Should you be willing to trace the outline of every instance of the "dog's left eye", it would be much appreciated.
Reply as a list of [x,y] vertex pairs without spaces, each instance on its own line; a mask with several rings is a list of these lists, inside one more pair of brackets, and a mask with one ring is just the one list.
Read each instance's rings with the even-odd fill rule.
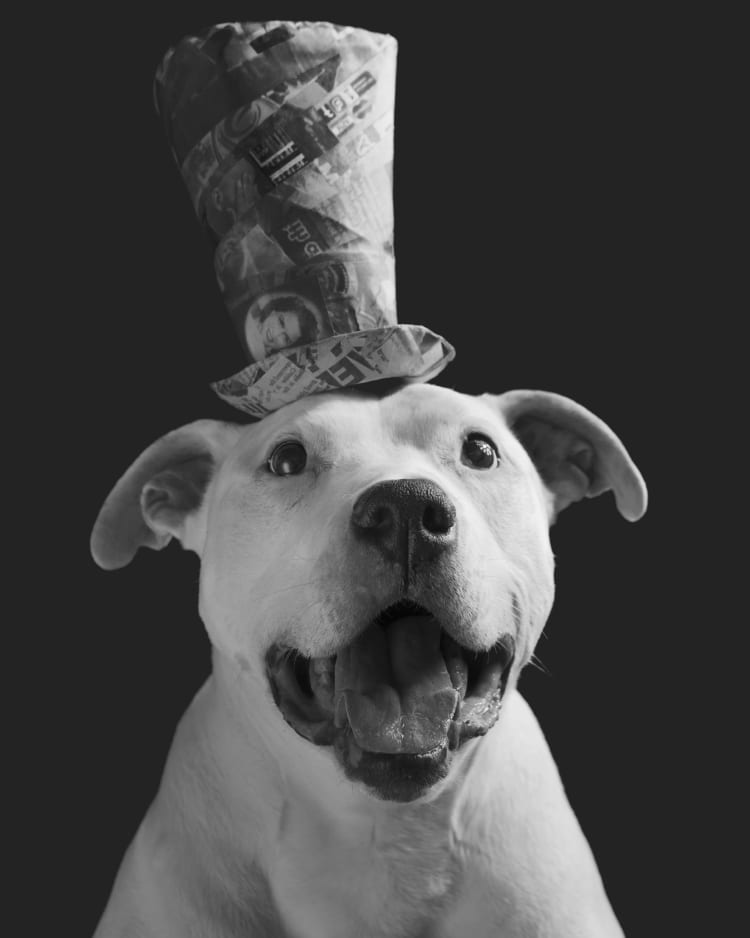
[[305,467],[307,458],[306,450],[301,444],[295,441],[288,441],[278,445],[271,454],[267,462],[269,470],[276,475],[285,476],[301,473]]
[[483,435],[476,433],[471,433],[464,441],[462,451],[462,461],[474,468],[481,469],[488,469],[493,468],[499,463],[499,454],[493,442]]

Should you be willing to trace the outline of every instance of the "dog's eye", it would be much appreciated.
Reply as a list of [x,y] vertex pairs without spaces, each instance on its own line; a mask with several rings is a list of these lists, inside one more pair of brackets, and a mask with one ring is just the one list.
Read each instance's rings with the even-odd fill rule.
[[301,444],[295,441],[288,441],[278,445],[271,454],[267,463],[269,470],[276,475],[285,476],[301,473],[305,467],[307,458],[306,450]]
[[497,449],[492,441],[480,434],[472,433],[464,440],[462,452],[462,461],[476,469],[489,469],[495,467],[500,459]]

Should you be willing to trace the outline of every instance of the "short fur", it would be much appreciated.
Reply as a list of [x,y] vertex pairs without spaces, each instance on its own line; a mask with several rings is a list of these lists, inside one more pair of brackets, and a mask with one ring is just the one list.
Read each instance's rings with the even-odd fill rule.
[[[94,556],[106,569],[125,565],[141,545],[160,549],[174,537],[201,557],[199,609],[213,646],[213,672],[178,726],[158,794],[125,857],[95,938],[250,938],[448,938],[452,936],[611,938],[622,935],[603,888],[594,858],[571,810],[541,729],[516,688],[519,672],[530,659],[553,602],[553,560],[547,528],[557,512],[578,499],[613,489],[621,513],[633,521],[645,511],[645,487],[623,446],[603,423],[579,405],[557,395],[526,391],[476,398],[418,383],[381,396],[339,392],[306,398],[246,427],[201,420],[161,438],[134,463],[105,503],[91,539]],[[264,664],[269,645],[282,641],[309,656],[330,655],[349,642],[402,591],[403,576],[383,554],[352,537],[351,511],[360,493],[388,479],[427,479],[440,487],[456,508],[456,545],[411,575],[412,598],[439,608],[454,637],[469,648],[488,648],[510,630],[517,649],[499,720],[485,736],[470,740],[453,753],[448,777],[408,804],[383,800],[345,778],[329,747],[313,745],[288,726],[274,702]],[[286,438],[303,442],[309,458],[302,474],[284,477],[269,472],[267,461],[272,448]],[[484,472],[461,461],[462,440],[473,431],[493,439],[500,453],[499,466]]]

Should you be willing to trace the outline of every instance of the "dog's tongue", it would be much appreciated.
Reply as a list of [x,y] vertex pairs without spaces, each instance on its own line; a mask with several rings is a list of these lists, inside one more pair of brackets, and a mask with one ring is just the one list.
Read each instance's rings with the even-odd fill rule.
[[345,712],[356,742],[364,750],[381,753],[425,753],[444,743],[459,697],[451,682],[440,647],[440,625],[430,616],[411,616],[394,621],[385,628],[374,624],[337,656],[335,670],[336,722],[340,725]]

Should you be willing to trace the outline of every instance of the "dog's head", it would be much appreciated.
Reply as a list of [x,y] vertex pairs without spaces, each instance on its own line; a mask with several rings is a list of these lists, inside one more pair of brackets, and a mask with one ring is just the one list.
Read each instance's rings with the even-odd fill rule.
[[641,516],[647,503],[644,483],[619,440],[598,418],[570,400],[547,392],[523,391],[473,397],[419,383],[388,393],[333,393],[306,398],[246,427],[202,420],[168,434],[146,450],[120,480],[102,508],[92,539],[93,556],[105,569],[127,565],[140,545],[160,549],[174,537],[201,557],[200,611],[216,652],[254,686],[255,716],[289,745],[327,748],[345,774],[382,798],[406,801],[422,796],[449,773],[454,756],[468,740],[486,734],[498,718],[503,698],[530,657],[553,603],[553,560],[547,528],[558,512],[574,501],[613,489],[619,511],[631,521]]

